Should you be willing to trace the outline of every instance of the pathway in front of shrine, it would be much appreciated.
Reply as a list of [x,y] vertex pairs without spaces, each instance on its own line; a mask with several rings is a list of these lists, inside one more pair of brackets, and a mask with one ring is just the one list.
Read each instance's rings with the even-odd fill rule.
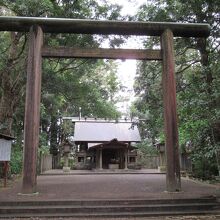
[[90,175],[43,175],[37,177],[38,184],[37,189],[40,194],[33,196],[21,196],[17,194],[21,191],[21,181],[18,181],[14,186],[5,189],[1,188],[0,191],[0,201],[32,200],[72,200],[117,199],[161,199],[166,198],[170,199],[177,198],[198,198],[216,195],[216,196],[220,197],[220,186],[216,186],[205,184],[182,178],[182,191],[177,193],[169,193],[165,192],[166,186],[166,179],[164,174],[115,174],[94,174]]

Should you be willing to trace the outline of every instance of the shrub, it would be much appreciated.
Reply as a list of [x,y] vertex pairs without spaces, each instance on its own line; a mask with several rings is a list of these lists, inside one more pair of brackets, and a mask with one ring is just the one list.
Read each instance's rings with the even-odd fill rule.
[[21,174],[22,170],[23,153],[23,150],[21,146],[17,144],[13,144],[12,146],[11,159],[10,164],[11,174]]

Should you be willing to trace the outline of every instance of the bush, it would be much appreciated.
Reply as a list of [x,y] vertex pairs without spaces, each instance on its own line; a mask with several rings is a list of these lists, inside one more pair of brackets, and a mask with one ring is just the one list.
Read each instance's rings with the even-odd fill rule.
[[11,174],[21,174],[22,170],[23,153],[22,147],[19,145],[16,144],[12,145],[11,159],[10,164]]
[[197,178],[204,179],[202,180],[212,179],[216,176],[214,175],[218,175],[218,171],[216,163],[212,161],[216,161],[213,159],[214,160],[209,160],[206,158],[200,158],[200,160],[193,161],[193,176]]
[[92,170],[92,165],[91,164],[78,163],[76,164],[72,164],[74,165],[70,168],[73,170]]

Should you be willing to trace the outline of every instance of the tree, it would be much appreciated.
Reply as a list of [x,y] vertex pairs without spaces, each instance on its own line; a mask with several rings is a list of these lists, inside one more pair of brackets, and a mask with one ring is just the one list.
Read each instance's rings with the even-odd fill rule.
[[24,78],[24,73],[23,69],[25,65],[25,59],[23,53],[25,46],[25,36],[19,33],[13,33],[2,34],[1,39],[2,45],[0,49],[1,51],[1,61],[0,80],[1,78],[0,85],[0,92],[1,96],[0,103],[1,108],[0,111],[1,132],[10,135],[12,134],[13,115],[22,95],[24,92],[23,88]]
[[[216,175],[216,161],[215,153],[219,146],[219,133],[215,130],[219,128],[219,78],[218,74],[220,66],[219,59],[220,40],[218,33],[220,22],[218,15],[220,8],[220,3],[217,1],[208,1],[204,0],[198,1],[166,0],[162,1],[153,1],[141,7],[136,17],[137,20],[184,22],[196,22],[201,23],[206,22],[210,24],[211,28],[211,35],[205,44],[205,39],[196,39],[192,38],[188,39],[180,38],[175,39],[176,63],[177,94],[179,121],[179,132],[181,149],[185,151],[186,145],[192,151],[191,155],[194,165],[194,171],[197,176],[209,178],[212,175]],[[134,105],[136,109],[137,114],[147,114],[148,121],[145,127],[149,126],[147,132],[152,134],[153,139],[163,140],[163,127],[161,123],[162,114],[161,101],[162,97],[160,89],[161,87],[160,83],[161,71],[157,64],[153,63],[147,63],[141,62],[139,67],[135,85],[136,92],[140,96]],[[144,42],[146,47],[159,46],[158,40],[153,37]]]

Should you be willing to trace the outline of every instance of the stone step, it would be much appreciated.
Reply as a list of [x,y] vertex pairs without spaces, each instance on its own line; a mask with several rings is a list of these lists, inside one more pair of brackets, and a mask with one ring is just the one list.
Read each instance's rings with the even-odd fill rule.
[[113,213],[122,212],[137,212],[148,211],[150,212],[155,211],[153,212],[162,211],[184,211],[191,210],[189,211],[196,210],[212,210],[216,207],[216,203],[206,203],[208,204],[196,203],[192,204],[188,203],[190,204],[171,204],[149,205],[142,205],[110,206],[73,206],[69,205],[57,206],[21,206],[15,207],[5,206],[0,208],[0,214],[15,213],[13,214],[20,213],[28,213],[32,214],[41,212],[42,213],[96,213],[102,213],[115,212]]
[[88,210],[90,212],[94,211],[95,212],[105,210],[111,210],[120,211],[124,210],[129,211],[135,209],[135,210],[142,209],[146,210],[151,209],[167,209],[167,208],[171,209],[175,209],[175,210],[180,208],[183,209],[189,209],[190,206],[192,210],[193,209],[197,209],[210,208],[217,206],[217,204],[215,203],[209,203],[205,204],[199,203],[195,203],[193,204],[190,203],[186,204],[169,204],[149,205],[118,205],[112,206],[114,205],[108,206],[103,205],[95,206],[79,206],[81,205],[75,206],[71,205],[67,205],[51,206],[53,205],[47,206],[19,206],[15,207],[7,206],[0,207],[0,213],[4,211],[4,210],[9,211],[22,211],[24,210],[29,211],[27,210],[35,211],[39,211],[39,208],[41,212],[50,210],[52,211],[55,209],[64,210],[69,211],[67,210],[79,211],[84,210],[84,212]]
[[99,216],[126,216],[127,213],[130,216],[158,216],[158,212],[162,215],[172,215],[192,213],[196,214],[203,213],[218,213],[220,209],[219,208],[219,204],[216,198],[209,197],[211,198],[192,199],[158,200],[104,200],[64,201],[17,201],[11,202],[1,203],[0,208],[0,218],[7,217],[17,217],[46,216],[70,216],[74,217]]
[[0,220],[1,218],[5,219],[18,218],[39,217],[49,217],[47,218],[56,217],[64,217],[83,218],[103,218],[101,219],[108,218],[120,218],[127,217],[125,218],[138,217],[147,217],[176,216],[181,215],[179,216],[196,215],[204,215],[202,216],[209,215],[214,215],[220,217],[220,211],[206,210],[202,210],[198,211],[175,211],[151,212],[128,212],[108,213],[51,213],[37,213],[33,215],[31,214],[26,213],[10,214],[6,214],[0,215]]
[[110,205],[133,205],[131,204],[137,205],[158,204],[172,204],[193,203],[204,203],[215,202],[217,201],[216,197],[212,196],[208,197],[202,198],[196,198],[176,199],[130,199],[116,200],[112,199],[108,200],[99,199],[95,200],[42,200],[38,201],[34,200],[30,201],[0,201],[0,207],[3,206],[26,206],[55,205],[78,205],[85,206]]

